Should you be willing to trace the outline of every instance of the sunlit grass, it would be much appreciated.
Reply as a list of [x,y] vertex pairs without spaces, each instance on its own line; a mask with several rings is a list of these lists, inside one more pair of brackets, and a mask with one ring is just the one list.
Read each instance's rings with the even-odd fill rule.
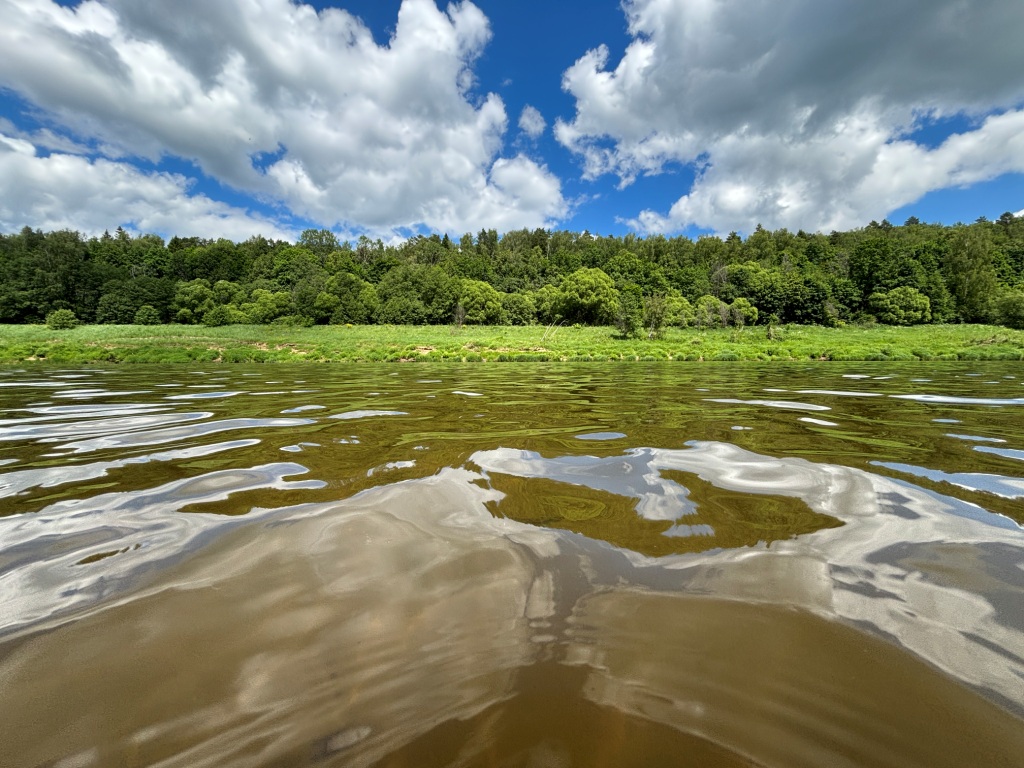
[[0,326],[0,364],[42,360],[62,363],[285,362],[365,362],[616,361],[657,360],[717,362],[742,361],[877,360],[1024,360],[1024,332],[998,327],[974,325],[921,326],[906,328],[886,326],[827,328],[813,326],[759,327],[708,330],[669,329],[661,339],[621,339],[607,327],[407,326],[323,326],[307,328],[276,326],[181,326],[90,325],[58,332],[42,326]]

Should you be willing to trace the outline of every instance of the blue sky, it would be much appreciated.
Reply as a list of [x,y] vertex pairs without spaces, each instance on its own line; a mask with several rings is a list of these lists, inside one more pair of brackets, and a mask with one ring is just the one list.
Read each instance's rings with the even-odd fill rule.
[[121,225],[132,231],[242,239],[254,234],[294,239],[304,227],[328,227],[343,237],[401,238],[414,233],[545,227],[608,234],[750,233],[757,225],[814,231],[855,228],[883,218],[951,223],[1024,210],[1024,4],[992,0],[907,0],[897,4],[875,0],[628,0],[551,2],[483,0],[446,5],[429,0],[361,0],[299,4],[285,0],[87,0],[0,0],[0,230],[73,228],[91,234]]

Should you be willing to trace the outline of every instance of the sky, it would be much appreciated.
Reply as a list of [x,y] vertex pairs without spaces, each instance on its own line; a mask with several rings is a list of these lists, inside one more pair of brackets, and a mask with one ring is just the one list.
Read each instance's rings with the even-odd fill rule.
[[849,230],[886,218],[897,225],[909,217],[948,224],[1024,210],[1024,2],[1003,0],[479,0],[440,5],[432,0],[341,0],[305,4],[287,0],[0,0],[0,231],[72,229],[91,235],[122,226],[130,232],[243,240],[255,234],[294,241],[306,228],[331,229],[343,240],[367,236],[393,242],[418,234],[545,228],[609,235],[748,234],[758,226],[813,231]]

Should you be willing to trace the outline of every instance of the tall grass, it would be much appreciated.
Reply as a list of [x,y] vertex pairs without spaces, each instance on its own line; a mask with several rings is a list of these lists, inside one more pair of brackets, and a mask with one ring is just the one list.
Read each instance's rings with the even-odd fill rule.
[[706,330],[670,329],[663,338],[651,340],[619,339],[612,329],[603,327],[409,326],[324,326],[308,328],[245,325],[217,327],[169,325],[160,326],[94,325],[59,331],[40,326],[0,326],[0,363],[44,361],[64,363],[287,362],[431,362],[631,361],[645,360],[723,362],[740,361],[883,360],[1024,360],[1024,332],[989,326],[971,325],[920,326],[906,328],[886,326],[827,328],[812,326],[788,326],[767,332],[763,327]]

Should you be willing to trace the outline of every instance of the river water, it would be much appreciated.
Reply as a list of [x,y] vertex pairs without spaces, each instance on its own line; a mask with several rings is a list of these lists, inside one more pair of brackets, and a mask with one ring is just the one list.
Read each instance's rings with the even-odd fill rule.
[[1023,766],[1024,743],[1024,373],[1018,364],[630,364],[52,368],[0,369],[0,765],[7,766],[785,766]]

